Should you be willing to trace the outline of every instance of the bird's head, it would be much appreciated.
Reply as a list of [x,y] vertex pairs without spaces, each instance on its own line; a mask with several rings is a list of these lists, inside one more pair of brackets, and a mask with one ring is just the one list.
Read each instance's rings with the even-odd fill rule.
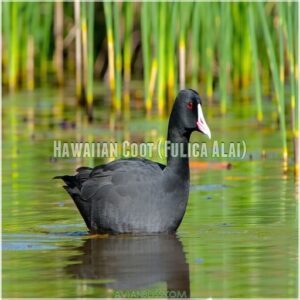
[[209,128],[205,120],[202,108],[202,101],[198,93],[190,88],[185,90],[181,90],[175,100],[170,119],[170,122],[172,119],[173,126],[176,126],[176,122],[185,130],[189,133],[195,131],[199,131],[204,134],[211,138],[211,133]]

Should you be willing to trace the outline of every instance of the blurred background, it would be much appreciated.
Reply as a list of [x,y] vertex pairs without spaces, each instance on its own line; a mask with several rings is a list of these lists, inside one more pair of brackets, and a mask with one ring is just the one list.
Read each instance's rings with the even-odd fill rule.
[[[49,2],[4,2],[2,6],[2,28],[3,184],[3,297],[111,297],[121,290],[143,291],[149,296],[176,289],[186,291],[193,297],[297,297],[297,215],[299,152],[298,44],[298,2],[224,2],[220,3],[190,2]],[[157,270],[146,263],[153,259],[159,264],[170,256],[158,250],[154,259],[147,249],[164,249],[151,239],[137,245],[136,241],[111,239],[104,245],[110,245],[107,251],[101,252],[104,246],[86,235],[86,229],[74,205],[61,187],[61,183],[51,181],[52,177],[59,174],[73,174],[76,167],[83,165],[92,166],[109,161],[101,158],[72,158],[58,159],[53,157],[53,140],[72,141],[152,142],[165,139],[169,113],[178,90],[193,87],[203,98],[203,110],[212,133],[212,140],[228,142],[246,141],[247,153],[245,160],[201,158],[191,160],[191,193],[186,215],[174,243],[167,240],[158,241],[169,254],[176,248],[176,256]],[[206,141],[204,137],[194,134],[191,141]],[[128,259],[133,254],[138,253],[140,260]],[[179,256],[182,263],[175,266]],[[163,161],[157,156],[150,159]],[[122,248],[124,252],[112,252]],[[115,256],[120,259],[114,264]]]

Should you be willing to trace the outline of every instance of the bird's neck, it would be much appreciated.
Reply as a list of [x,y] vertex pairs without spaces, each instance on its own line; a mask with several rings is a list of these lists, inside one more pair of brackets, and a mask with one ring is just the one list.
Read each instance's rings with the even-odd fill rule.
[[167,157],[167,168],[177,174],[181,177],[188,180],[189,178],[189,164],[188,149],[188,145],[190,137],[190,133],[179,127],[175,126],[169,126],[168,132]]

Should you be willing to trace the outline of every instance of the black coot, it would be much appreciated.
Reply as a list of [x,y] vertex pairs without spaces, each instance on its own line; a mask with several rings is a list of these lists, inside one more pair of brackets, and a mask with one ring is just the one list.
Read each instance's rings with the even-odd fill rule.
[[210,138],[210,131],[203,116],[201,99],[196,91],[188,89],[180,92],[175,100],[169,121],[168,132],[168,140],[173,146],[178,144],[181,151],[168,151],[167,166],[146,159],[134,158],[116,160],[105,165],[101,165],[94,168],[82,167],[76,170],[77,174],[73,176],[58,176],[54,178],[62,178],[67,185],[63,186],[73,199],[87,226],[91,232],[104,233],[145,233],[174,232],[180,224],[185,213],[189,192],[189,163],[187,155],[190,136],[193,131],[199,131],[205,134]]

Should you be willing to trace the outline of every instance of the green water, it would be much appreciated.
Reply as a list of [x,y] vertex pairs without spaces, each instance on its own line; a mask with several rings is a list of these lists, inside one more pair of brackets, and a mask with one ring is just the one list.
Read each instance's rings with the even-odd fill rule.
[[[254,118],[254,108],[250,104],[232,105],[228,115],[221,118],[215,105],[205,109],[213,140],[229,142],[245,140],[248,154],[244,160],[223,160],[232,164],[232,169],[221,168],[210,157],[208,168],[191,168],[191,190],[187,211],[176,236],[113,236],[89,237],[83,222],[72,201],[61,187],[62,183],[50,179],[57,174],[72,174],[79,165],[93,165],[103,162],[99,159],[52,159],[53,140],[74,141],[121,141],[125,139],[133,141],[152,141],[165,137],[167,120],[152,119],[145,120],[142,113],[137,112],[121,117],[110,114],[107,108],[107,99],[99,92],[94,124],[88,125],[83,110],[76,107],[72,92],[67,89],[63,91],[49,90],[38,90],[33,93],[25,92],[4,96],[3,103],[3,189],[2,194],[3,254],[3,297],[163,297],[167,296],[216,297],[279,297],[284,298],[297,297],[297,192],[292,171],[284,175],[279,155],[280,137],[275,125],[259,129]],[[273,106],[266,110],[266,124],[275,124],[272,115]],[[194,132],[192,139],[206,141],[205,137]],[[267,158],[260,157],[263,150]]]

